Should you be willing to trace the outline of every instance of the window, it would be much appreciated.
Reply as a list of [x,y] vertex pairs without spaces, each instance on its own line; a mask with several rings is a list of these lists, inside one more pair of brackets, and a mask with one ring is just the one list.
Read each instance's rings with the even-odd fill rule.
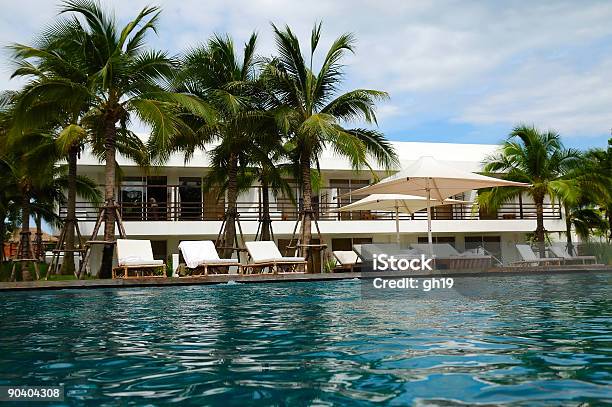
[[479,248],[484,248],[485,251],[498,258],[501,258],[501,236],[465,236],[465,250],[475,250]]
[[168,199],[167,176],[152,176],[147,178],[147,199],[146,203],[147,215],[147,220],[167,220],[167,205]]
[[[433,236],[432,240],[433,244],[449,244],[454,247],[455,247],[455,237],[452,236],[448,237],[440,236]],[[421,244],[427,244],[428,242],[428,237],[426,236],[424,237],[418,237],[418,243]]]
[[353,245],[358,244],[368,244],[372,243],[372,238],[332,238],[332,251],[353,251]]
[[[359,200],[368,195],[355,196],[357,195],[345,196],[341,196],[355,190],[369,185],[369,180],[347,179],[331,179],[329,183],[331,190],[332,188],[332,198],[331,203],[338,207],[340,207]],[[341,212],[337,214],[340,220],[356,220],[371,219],[371,211],[356,211],[354,212]],[[332,200],[334,196],[336,199]]]
[[202,182],[200,177],[179,177],[179,185],[178,192],[180,201],[179,208],[179,219],[184,220],[201,220],[203,215],[202,195]]
[[123,220],[143,220],[144,216],[145,199],[146,193],[145,182],[142,177],[127,177],[122,180],[120,188],[120,196],[119,196],[121,207],[121,213]]

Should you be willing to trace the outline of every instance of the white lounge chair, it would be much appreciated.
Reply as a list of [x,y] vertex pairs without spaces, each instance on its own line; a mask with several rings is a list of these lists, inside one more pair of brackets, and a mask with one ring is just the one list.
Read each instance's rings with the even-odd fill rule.
[[343,269],[347,270],[354,271],[355,267],[359,267],[361,265],[361,261],[358,255],[355,251],[333,251],[333,254],[336,259],[338,264],[337,267]]
[[511,266],[550,265],[560,265],[562,260],[561,258],[541,258],[537,256],[529,245],[525,244],[516,244],[516,247],[519,253],[523,260],[522,261],[514,262],[510,264]]
[[183,256],[187,268],[192,276],[199,275],[208,275],[209,271],[216,271],[223,270],[227,272],[223,274],[229,274],[229,268],[232,266],[238,266],[238,273],[241,273],[241,265],[239,261],[235,259],[224,259],[220,258],[213,242],[209,240],[204,241],[182,241],[178,246]]
[[357,255],[359,260],[361,261],[363,260],[362,255],[362,244],[354,244],[353,246],[353,250],[356,254]]
[[307,272],[307,263],[304,257],[287,257],[282,255],[276,245],[273,241],[254,241],[245,243],[251,261],[245,266],[248,272],[262,271],[267,268],[274,274],[278,273],[280,268],[283,272],[297,272],[298,268],[303,267],[303,272]]
[[[435,243],[437,244],[432,244],[433,254],[437,266],[441,268],[456,269],[486,269],[492,267],[492,256],[488,255],[480,254],[468,251],[461,253],[454,248],[451,244],[445,243]],[[411,244],[411,248],[418,250],[423,253],[428,254],[429,252],[429,245],[426,243],[419,243],[417,244]]]
[[549,248],[552,253],[556,256],[563,259],[565,263],[569,263],[573,262],[585,264],[596,264],[598,259],[594,256],[573,256],[568,253],[567,246],[564,244],[552,244]]
[[131,270],[135,273],[134,277],[144,277],[146,273],[153,277],[166,277],[166,273],[164,261],[154,259],[150,240],[146,240],[118,239],[116,243],[117,251],[118,266],[112,269],[112,278],[129,278]]
[[[433,254],[436,257],[440,257],[447,258],[453,256],[460,256],[460,253],[451,245],[447,243],[439,243],[437,244],[432,244]],[[428,243],[418,243],[409,245],[414,249],[421,251],[419,252],[428,253],[429,251],[429,247]]]

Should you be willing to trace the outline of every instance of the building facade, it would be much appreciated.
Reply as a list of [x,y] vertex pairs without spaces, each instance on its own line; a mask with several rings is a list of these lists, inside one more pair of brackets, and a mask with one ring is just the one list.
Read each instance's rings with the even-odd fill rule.
[[[152,240],[155,258],[166,259],[177,252],[180,240],[216,239],[221,227],[225,206],[225,197],[217,191],[203,191],[202,178],[208,171],[209,163],[205,152],[199,151],[187,163],[181,154],[172,155],[164,164],[145,171],[126,159],[117,157],[123,176],[117,191],[118,202],[128,237]],[[351,192],[390,174],[381,169],[353,171],[349,162],[326,150],[319,159],[321,170],[321,186],[312,199],[321,233],[320,239],[313,230],[313,238],[318,238],[332,250],[350,250],[353,244],[370,242],[379,243],[395,243],[395,222],[393,213],[366,211],[339,213],[335,209],[364,197],[351,195]],[[459,251],[482,247],[502,263],[520,260],[514,244],[521,242],[536,228],[535,206],[526,195],[487,214],[473,204],[449,205],[432,208],[432,228],[435,242],[453,244]],[[477,172],[482,170],[482,163],[486,157],[496,152],[498,145],[404,142],[393,142],[403,168],[423,156],[429,156],[461,169]],[[293,184],[294,197],[271,195],[270,211],[275,241],[281,249],[288,244],[295,226],[301,202],[299,185]],[[261,188],[254,185],[239,196],[240,224],[245,240],[253,240],[259,231],[261,212]],[[427,241],[426,210],[413,214],[400,214],[401,241],[403,245]],[[77,202],[77,214],[83,236],[91,235],[99,209],[85,202]],[[104,165],[86,152],[79,162],[78,172],[104,184]],[[545,226],[548,232],[564,232],[565,224],[561,207],[547,200],[545,207]],[[455,198],[471,202],[476,198],[477,192],[471,191]],[[98,264],[94,251],[91,264]]]

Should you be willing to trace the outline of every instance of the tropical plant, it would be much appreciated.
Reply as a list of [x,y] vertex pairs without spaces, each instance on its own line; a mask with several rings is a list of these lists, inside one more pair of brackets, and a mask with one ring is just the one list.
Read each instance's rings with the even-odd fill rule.
[[303,245],[309,245],[311,238],[312,192],[312,166],[318,167],[318,158],[326,146],[330,146],[337,155],[348,158],[355,170],[368,165],[370,157],[385,168],[392,168],[399,162],[392,146],[379,131],[362,128],[345,128],[344,123],[358,121],[376,124],[375,107],[376,102],[388,98],[387,93],[375,90],[357,89],[343,93],[339,92],[343,74],[342,56],[354,50],[354,38],[352,34],[344,34],[337,38],[329,48],[318,71],[313,70],[313,64],[321,33],[321,24],[316,24],[311,32],[309,57],[305,59],[298,39],[287,25],[283,30],[272,24],[279,55],[268,62],[262,75],[273,94],[272,104],[279,129],[288,136],[290,143],[294,146],[293,153],[299,169],[298,180],[302,186],[303,211],[306,215],[302,224]]
[[[10,117],[14,117],[11,110],[3,114],[5,120],[4,124],[11,128],[0,140],[3,152],[2,163],[6,170],[2,178],[3,196],[10,200],[3,207],[10,209],[10,205],[19,207],[22,232],[26,234],[21,241],[21,253],[29,258],[36,258],[36,253],[32,250],[29,229],[31,215],[36,220],[37,233],[40,237],[42,220],[57,225],[60,221],[55,209],[66,204],[65,192],[70,182],[65,166],[57,166],[58,155],[54,137],[43,130],[33,129],[25,131],[21,129],[17,137],[12,130]],[[84,177],[75,178],[75,192],[90,201],[100,201],[101,197],[96,185],[92,180]],[[22,270],[27,276],[28,270]]]
[[603,217],[605,221],[600,228],[602,235],[606,236],[608,243],[612,242],[612,138],[608,140],[607,149],[591,149],[584,154],[583,166],[585,169],[585,173],[596,177],[601,194],[593,194],[592,201],[603,213]]
[[58,159],[65,158],[68,164],[67,209],[65,223],[65,250],[62,265],[62,272],[66,274],[74,274],[74,261],[76,214],[77,162],[80,153],[87,142],[93,143],[92,133],[87,130],[84,122],[91,107],[92,93],[91,85],[92,81],[85,71],[82,58],[66,45],[64,40],[53,35],[55,27],[51,26],[40,34],[34,45],[12,44],[15,61],[18,66],[12,77],[22,77],[28,81],[22,90],[14,96],[14,108],[16,115],[15,129],[40,125],[49,127],[50,122],[55,129],[57,146],[52,153],[59,154]]
[[607,223],[605,219],[603,209],[606,203],[612,199],[612,174],[604,172],[598,162],[593,160],[592,156],[596,153],[596,149],[587,154],[580,154],[579,158],[560,180],[553,185],[555,193],[564,209],[566,226],[567,249],[570,254],[574,254],[574,245],[572,239],[572,228],[581,240],[586,241],[596,230],[607,230]]
[[0,178],[0,263],[6,260],[4,253],[4,244],[9,234],[19,227],[19,214],[18,205],[19,197],[14,176],[15,170],[10,158],[6,153],[5,147],[6,143],[4,137],[0,137],[0,146],[4,152],[0,156],[0,174],[3,174]]
[[[157,7],[146,7],[132,20],[122,28],[118,27],[114,16],[102,8],[99,2],[84,0],[72,0],[62,3],[60,14],[72,13],[73,17],[60,20],[45,33],[48,43],[61,44],[61,48],[71,55],[71,60],[79,61],[79,72],[87,77],[87,88],[78,88],[86,92],[91,106],[87,114],[94,125],[90,132],[97,136],[96,143],[103,147],[105,166],[105,206],[110,209],[115,206],[116,175],[116,163],[115,159],[118,143],[129,145],[133,151],[147,151],[142,141],[127,128],[130,120],[136,117],[151,127],[150,145],[165,146],[171,144],[171,138],[180,132],[181,123],[176,113],[176,103],[184,102],[189,98],[175,96],[163,91],[160,82],[171,75],[175,62],[164,52],[147,49],[145,45],[145,37],[148,31],[155,31],[159,13]],[[44,92],[44,96],[63,94],[70,98],[70,89],[75,87],[75,81],[59,81]],[[105,245],[100,277],[109,277],[112,262],[113,244]],[[114,241],[115,227],[114,211],[106,210],[104,237],[106,241]],[[14,51],[21,59],[40,58],[40,50],[24,47]],[[69,131],[76,138],[85,134],[74,127]],[[189,100],[185,108],[196,108],[198,103]],[[38,97],[43,98],[42,93],[37,93]]]
[[260,240],[264,241],[271,240],[272,236],[272,228],[270,212],[270,191],[277,199],[281,196],[295,202],[293,191],[287,179],[291,173],[289,164],[286,161],[288,157],[287,151],[281,136],[273,126],[269,132],[262,131],[259,135],[253,138],[252,148],[249,149],[249,155],[253,164],[250,168],[250,172],[260,185],[261,197],[260,230]]
[[245,171],[249,158],[247,153],[251,140],[252,129],[259,116],[254,110],[253,100],[257,70],[255,52],[257,37],[254,33],[245,44],[241,55],[235,51],[233,41],[228,37],[214,36],[204,45],[197,46],[185,55],[182,61],[181,70],[175,78],[175,91],[198,98],[202,105],[211,106],[216,113],[214,122],[202,120],[199,114],[193,114],[185,121],[191,124],[195,136],[182,146],[188,159],[196,148],[208,148],[212,143],[216,143],[209,152],[211,159],[211,171],[205,178],[205,186],[210,187],[215,185],[227,193],[227,207],[225,215],[225,227],[223,239],[223,257],[231,256],[236,238],[237,199],[240,187],[239,182],[239,175]]
[[560,137],[556,132],[551,131],[543,133],[532,127],[522,125],[514,128],[507,139],[503,143],[499,153],[486,157],[484,171],[490,174],[497,174],[502,173],[505,179],[527,183],[530,187],[513,187],[493,188],[478,195],[478,202],[484,210],[495,209],[504,203],[515,199],[521,194],[526,194],[532,198],[536,208],[536,224],[535,235],[540,256],[545,257],[544,201],[547,196],[553,201],[556,193],[563,182],[563,177],[575,166],[578,159],[578,151],[571,149],[566,149],[561,142]]

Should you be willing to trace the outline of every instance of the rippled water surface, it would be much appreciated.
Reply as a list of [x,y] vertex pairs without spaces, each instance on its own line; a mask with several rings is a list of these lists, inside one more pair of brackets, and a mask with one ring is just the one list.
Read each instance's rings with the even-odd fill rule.
[[362,299],[359,281],[205,286],[1,293],[0,384],[65,385],[68,404],[122,404],[242,405],[363,404],[417,405],[502,404],[533,405],[596,405],[612,401],[612,273],[490,278],[503,290],[498,298],[423,299],[414,301]]

